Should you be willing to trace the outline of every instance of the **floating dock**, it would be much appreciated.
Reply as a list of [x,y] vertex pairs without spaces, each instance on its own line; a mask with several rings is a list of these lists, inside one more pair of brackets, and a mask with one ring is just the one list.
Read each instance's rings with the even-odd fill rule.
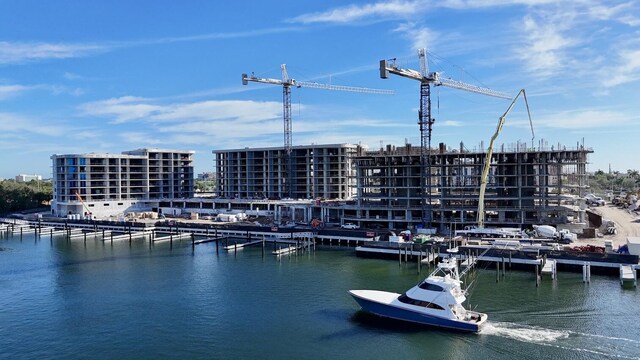
[[249,246],[262,243],[264,241],[262,240],[256,240],[254,241],[238,243],[237,243],[230,245],[224,246],[224,249],[230,251],[239,250],[247,246]]
[[556,260],[550,259],[545,261],[543,266],[541,270],[541,274],[544,275],[550,275],[552,279],[556,279],[557,268],[557,264]]
[[277,255],[282,255],[291,253],[301,249],[303,249],[312,245],[312,242],[304,242],[299,245],[290,246],[272,251],[272,254]]
[[126,234],[114,236],[111,236],[107,238],[106,238],[101,239],[106,242],[107,241],[115,241],[130,240],[136,238],[145,237],[143,236],[151,235],[153,232],[149,230],[142,230],[144,231],[139,231],[133,232]]
[[174,234],[166,236],[158,237],[157,237],[152,241],[155,242],[173,241],[187,239],[191,239],[193,235],[192,233],[181,233],[179,234]]
[[[639,259],[637,255],[631,255],[612,253],[600,253],[582,252],[570,250],[558,250],[547,246],[525,245],[514,247],[491,245],[462,245],[457,248],[458,252],[454,254],[464,266],[466,260],[470,258],[483,262],[496,263],[505,263],[511,268],[521,268],[525,270],[535,267],[543,268],[542,274],[553,274],[554,278],[559,270],[582,271],[585,263],[589,263],[589,269],[593,268],[594,272],[616,274],[621,265],[632,266],[636,271],[639,267],[638,263]],[[430,254],[435,254],[439,257],[450,256],[447,252],[448,245],[436,244],[423,245],[419,244],[376,241],[356,247],[356,256],[376,258],[397,259],[404,261],[418,257],[423,260],[425,256],[429,257],[427,262],[436,260]],[[544,265],[550,266],[544,269]]]
[[103,238],[103,239],[108,237],[111,235],[111,231],[98,231],[96,232],[76,232],[72,233],[69,237],[71,240],[80,238],[85,239],[92,238],[96,239],[99,238]]
[[634,287],[637,287],[637,275],[636,266],[630,265],[620,265],[620,281],[622,286],[624,286],[626,282],[627,283],[632,283]]

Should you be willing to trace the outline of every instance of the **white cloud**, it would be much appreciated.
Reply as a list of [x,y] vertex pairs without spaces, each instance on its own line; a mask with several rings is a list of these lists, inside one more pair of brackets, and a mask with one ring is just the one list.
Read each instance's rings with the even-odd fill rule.
[[544,21],[537,20],[528,15],[523,21],[523,31],[525,44],[517,50],[519,58],[527,63],[526,69],[531,72],[544,76],[548,76],[556,73],[563,69],[567,64],[567,56],[565,52],[578,44],[577,40],[567,37],[563,32],[567,23],[556,20],[550,21]]
[[[84,57],[114,50],[120,48],[179,42],[187,42],[224,39],[255,37],[299,30],[294,27],[281,27],[279,28],[261,29],[227,33],[222,32],[218,33],[211,33],[179,37],[170,37],[140,40],[124,41],[118,42],[114,41],[99,43],[66,43],[62,42],[58,43],[34,42],[14,42],[0,41],[0,64],[19,64],[49,59],[62,59]],[[75,78],[74,74],[69,73],[68,79]]]
[[166,107],[152,118],[161,120],[200,119],[204,120],[209,119],[250,122],[281,117],[282,105],[277,102],[267,102],[247,101],[231,100],[215,101],[214,100],[191,103],[174,104]]
[[453,120],[446,120],[444,121],[439,123],[438,125],[442,126],[451,127],[459,127],[463,126],[463,123],[459,121]]
[[393,0],[391,1],[384,1],[371,4],[359,5],[351,5],[335,8],[327,11],[305,14],[301,15],[287,21],[299,23],[348,23],[368,18],[372,18],[376,17],[386,19],[408,18],[414,16],[419,12],[424,10],[425,1],[405,1]]
[[20,94],[30,89],[30,87],[22,85],[0,85],[0,100],[3,100]]
[[29,91],[38,90],[47,91],[54,95],[66,94],[76,96],[82,95],[84,93],[82,89],[76,88],[70,88],[65,86],[44,84],[28,85],[13,84],[11,85],[0,85],[0,100],[2,100],[17,96]]
[[114,123],[122,123],[135,120],[142,120],[155,123],[162,122],[169,122],[192,123],[196,121],[206,120],[210,121],[217,120],[225,120],[229,126],[236,126],[242,123],[254,123],[265,120],[281,118],[282,106],[280,102],[266,102],[231,100],[217,101],[204,101],[189,103],[157,104],[157,100],[128,96],[87,103],[80,106],[83,115],[113,118]]
[[122,123],[128,121],[149,117],[156,112],[162,109],[162,107],[143,103],[147,100],[139,97],[125,96],[124,97],[116,98],[88,103],[81,105],[80,107],[84,115],[109,117],[113,117],[115,123]]
[[23,133],[27,133],[43,135],[55,136],[63,134],[65,130],[63,128],[60,124],[53,126],[47,125],[45,121],[39,121],[26,116],[10,113],[0,113],[0,127],[4,133],[15,133],[19,134]]
[[636,17],[639,11],[637,2],[630,1],[618,4],[602,3],[603,4],[595,3],[588,4],[585,10],[589,16],[591,18],[599,20],[610,20],[619,22],[631,26],[636,26],[640,25],[640,18]]
[[437,8],[445,8],[459,10],[495,7],[520,6],[534,6],[557,3],[557,0],[450,0],[440,1],[418,0],[411,1],[393,0],[388,1],[380,1],[372,4],[356,5],[350,5],[333,8],[325,11],[303,14],[288,20],[288,22],[309,24],[314,23],[350,23],[362,20],[382,21],[386,20],[403,19],[415,19],[425,12]]
[[557,4],[558,0],[445,0],[447,1],[438,2],[439,6],[446,8],[461,10],[470,9],[513,6],[527,6],[529,7],[550,4]]
[[0,44],[0,64],[15,64],[45,59],[60,59],[86,56],[107,50],[108,46],[93,44],[81,44],[49,43],[36,42],[32,43],[22,42],[10,42],[2,41]]
[[411,41],[413,50],[424,48],[431,48],[438,36],[438,33],[435,32],[424,26],[417,25],[416,23],[403,23],[393,30],[396,32],[402,33],[405,37]]
[[623,49],[618,55],[615,65],[602,73],[609,74],[602,78],[603,85],[607,88],[614,87],[623,84],[640,80],[640,49],[628,50],[630,49]]
[[630,124],[638,120],[619,112],[602,110],[581,110],[577,111],[561,112],[551,116],[539,117],[535,119],[534,127],[543,127],[555,129],[573,129],[577,130],[590,129],[610,129],[613,127]]

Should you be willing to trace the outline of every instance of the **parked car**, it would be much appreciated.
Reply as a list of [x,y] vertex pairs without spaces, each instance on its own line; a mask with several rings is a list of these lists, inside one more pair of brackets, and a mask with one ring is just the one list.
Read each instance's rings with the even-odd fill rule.
[[344,223],[344,224],[340,226],[344,229],[358,229],[361,228],[357,225],[353,223]]
[[600,197],[594,197],[592,198],[587,200],[587,204],[595,206],[603,206],[605,205],[605,201]]

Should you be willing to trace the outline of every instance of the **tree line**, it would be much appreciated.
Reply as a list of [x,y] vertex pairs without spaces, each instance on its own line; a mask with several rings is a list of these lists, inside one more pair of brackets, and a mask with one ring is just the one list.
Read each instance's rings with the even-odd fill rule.
[[589,177],[589,182],[592,192],[597,193],[601,193],[612,192],[616,193],[621,192],[637,192],[640,188],[640,171],[630,169],[625,173],[617,171],[610,172],[606,172],[599,170]]
[[12,180],[4,180],[0,182],[0,214],[6,214],[14,212],[18,212],[47,206],[52,198],[53,194],[53,187],[50,182],[33,180],[29,182],[19,183]]

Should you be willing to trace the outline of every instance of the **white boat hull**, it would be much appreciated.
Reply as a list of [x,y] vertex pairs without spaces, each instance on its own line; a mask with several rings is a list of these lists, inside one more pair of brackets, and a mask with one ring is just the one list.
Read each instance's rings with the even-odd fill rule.
[[478,332],[483,324],[487,319],[487,315],[471,311],[466,311],[470,316],[471,320],[462,320],[455,318],[451,318],[441,317],[424,311],[414,310],[415,306],[404,304],[396,301],[400,294],[388,292],[372,290],[350,290],[349,293],[362,308],[364,310],[379,316],[399,320],[420,324],[462,331],[473,332]]

